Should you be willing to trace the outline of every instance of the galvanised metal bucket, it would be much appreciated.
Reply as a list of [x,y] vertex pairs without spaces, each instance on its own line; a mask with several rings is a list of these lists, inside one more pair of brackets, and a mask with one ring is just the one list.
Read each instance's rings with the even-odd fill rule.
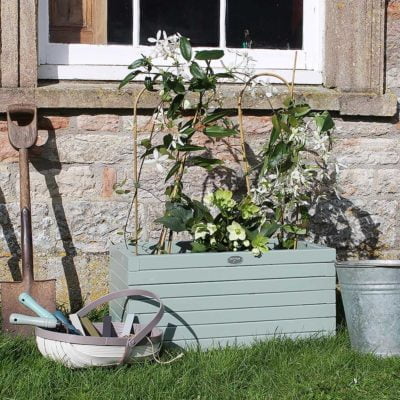
[[352,347],[357,350],[364,353],[372,353],[382,356],[400,355],[400,260],[372,260],[370,261],[350,261],[337,263],[337,270],[342,296],[346,319]]

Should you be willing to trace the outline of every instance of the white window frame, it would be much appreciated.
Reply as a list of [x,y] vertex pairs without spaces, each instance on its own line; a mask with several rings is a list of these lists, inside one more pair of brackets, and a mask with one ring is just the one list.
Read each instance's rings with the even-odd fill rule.
[[[139,45],[140,15],[140,0],[133,0],[133,45],[106,45],[72,44],[49,43],[49,0],[39,0],[39,79],[109,80],[121,80],[127,73],[127,66],[135,59],[151,51],[151,47]],[[323,54],[325,15],[325,0],[303,0],[303,50],[297,50],[296,84],[321,84],[323,80]],[[278,73],[288,80],[292,80],[292,71],[296,50],[244,49],[256,60],[256,69],[260,71],[266,70]],[[226,49],[226,34],[225,30],[226,0],[220,0],[220,43],[219,48]],[[234,61],[234,56],[226,51],[224,60],[228,63]]]

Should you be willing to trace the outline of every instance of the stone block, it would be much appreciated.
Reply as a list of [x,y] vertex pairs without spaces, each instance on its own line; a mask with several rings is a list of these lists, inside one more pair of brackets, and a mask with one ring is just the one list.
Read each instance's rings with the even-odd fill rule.
[[369,169],[355,168],[353,169],[346,169],[341,171],[338,177],[338,185],[344,197],[351,198],[368,196],[372,198],[382,196],[398,196],[400,184],[400,175],[398,169]]
[[117,173],[114,167],[105,167],[103,168],[102,177],[102,190],[101,195],[105,198],[109,198],[113,196],[114,192],[114,187],[117,182]]
[[59,169],[50,169],[39,172],[33,170],[31,174],[31,190],[33,199],[48,199],[52,198],[57,200],[61,197],[68,198],[85,198],[89,199],[95,197],[96,193],[96,184],[95,175],[90,166],[85,165],[77,166],[69,166]]
[[131,163],[132,155],[132,147],[130,138],[130,134],[116,134],[105,132],[101,133],[64,134],[58,136],[50,143],[43,147],[41,155],[42,160],[47,160],[59,163],[67,163],[90,164],[97,162],[108,164],[127,162]]
[[108,114],[101,114],[97,115],[81,115],[77,117],[77,128],[81,130],[94,131],[101,131],[116,132],[119,130],[120,118],[118,115]]
[[[104,202],[96,201],[67,201],[62,204],[55,205],[55,215],[59,220],[65,218],[62,225],[69,230],[64,232],[65,236],[71,235],[74,247],[78,252],[97,253],[102,253],[107,251],[110,243],[118,240],[118,232],[123,229],[128,210],[128,204],[124,202],[108,201]],[[61,240],[63,232],[57,237]]]
[[399,164],[400,158],[400,144],[398,140],[394,139],[388,139],[378,138],[374,139],[370,138],[352,138],[335,141],[334,145],[334,152],[337,161],[347,167],[367,166],[392,165]]
[[65,129],[69,127],[70,123],[70,119],[69,117],[57,116],[40,116],[38,122],[38,129],[49,130],[54,130]]
[[[137,116],[138,126],[138,133],[141,134],[150,132],[150,131],[152,127],[152,117],[149,115],[139,115]],[[123,116],[122,119],[122,127],[123,131],[132,131],[133,127],[133,116]]]
[[0,132],[7,132],[8,130],[8,126],[7,121],[1,120],[0,121]]

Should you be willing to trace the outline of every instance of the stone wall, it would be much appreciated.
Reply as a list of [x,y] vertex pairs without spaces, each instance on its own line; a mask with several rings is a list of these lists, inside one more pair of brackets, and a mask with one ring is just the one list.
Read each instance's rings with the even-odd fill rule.
[[[39,141],[31,156],[31,181],[34,245],[37,277],[57,277],[59,303],[76,308],[82,301],[99,296],[107,290],[107,253],[110,243],[121,241],[121,231],[126,218],[132,193],[117,195],[113,189],[115,184],[126,180],[125,187],[132,190],[132,145],[131,134],[132,118],[127,111],[43,110],[39,122]],[[397,118],[340,118],[336,116],[334,156],[342,166],[337,179],[339,197],[334,196],[318,205],[312,231],[314,240],[337,248],[340,257],[369,257],[400,258],[400,124]],[[20,245],[18,169],[17,154],[8,144],[6,123],[2,114],[0,123],[0,279],[19,279]],[[200,198],[212,187],[224,185],[235,188],[243,184],[242,178],[237,175],[239,147],[236,138],[227,143],[222,141],[211,149],[213,154],[224,159],[227,164],[210,175],[197,168],[191,169],[185,179],[189,191]],[[158,227],[151,222],[161,213],[163,196],[163,177],[150,166],[146,166],[143,171],[140,212],[144,238],[156,237]],[[388,6],[386,79],[388,88],[400,96],[399,48],[400,44],[400,1],[389,1]],[[245,119],[250,148],[254,154],[260,149],[271,126],[269,117],[249,112]],[[148,116],[142,114],[139,119],[141,132],[145,135]]]

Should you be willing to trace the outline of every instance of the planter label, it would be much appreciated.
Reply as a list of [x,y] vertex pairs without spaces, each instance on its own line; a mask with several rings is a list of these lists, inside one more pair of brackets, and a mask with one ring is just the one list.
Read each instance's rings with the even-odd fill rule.
[[237,264],[241,264],[243,262],[243,258],[240,256],[232,256],[228,258],[228,263],[236,265]]

